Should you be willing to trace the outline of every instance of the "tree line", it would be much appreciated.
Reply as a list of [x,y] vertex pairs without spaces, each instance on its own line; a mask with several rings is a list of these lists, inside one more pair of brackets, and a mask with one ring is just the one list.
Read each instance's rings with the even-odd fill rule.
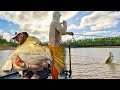
[[9,46],[13,47],[17,47],[18,45],[15,41],[14,43],[11,39],[9,42],[5,39],[4,40],[2,35],[0,35],[0,47],[5,47]]
[[120,36],[118,37],[114,37],[100,38],[90,39],[76,40],[69,40],[65,42],[63,42],[63,46],[64,45],[70,44],[72,48],[73,47],[86,47],[99,46],[120,46]]
[[[86,38],[88,39],[78,40],[68,40],[64,42],[62,42],[62,46],[63,45],[66,47],[68,47],[68,45],[72,45],[70,46],[74,48],[75,47],[85,47],[100,46],[120,46],[120,36],[116,37],[114,37],[100,38],[90,39]],[[8,43],[8,40],[7,42],[5,38],[4,40],[2,36],[0,36],[0,46],[10,46],[15,47],[19,45],[17,43],[10,40]],[[43,42],[42,41],[43,45],[47,46],[48,44],[48,42]]]

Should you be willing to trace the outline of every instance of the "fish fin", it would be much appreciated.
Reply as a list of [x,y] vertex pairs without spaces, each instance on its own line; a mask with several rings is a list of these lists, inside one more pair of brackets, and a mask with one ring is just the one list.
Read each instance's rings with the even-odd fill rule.
[[22,77],[23,75],[23,71],[18,71],[18,72]]
[[17,55],[16,58],[15,63],[17,66],[24,67],[24,63],[21,58]]

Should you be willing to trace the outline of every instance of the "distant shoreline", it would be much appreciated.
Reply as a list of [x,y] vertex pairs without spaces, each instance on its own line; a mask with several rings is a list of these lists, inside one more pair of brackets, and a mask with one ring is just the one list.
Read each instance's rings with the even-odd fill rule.
[[0,50],[15,50],[16,47],[7,46],[3,47],[4,46],[1,47],[0,45]]
[[[75,48],[120,48],[120,46],[91,46],[89,47],[72,47]],[[0,50],[15,50],[16,47],[7,46],[5,47],[1,47],[0,45]]]
[[92,47],[83,47],[86,48],[120,48],[120,46],[94,46]]

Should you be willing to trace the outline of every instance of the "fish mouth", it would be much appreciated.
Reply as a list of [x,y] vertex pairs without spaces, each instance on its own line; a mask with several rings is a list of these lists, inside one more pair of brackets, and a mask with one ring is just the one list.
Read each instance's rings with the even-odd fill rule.
[[12,70],[2,70],[5,72],[10,72]]
[[11,69],[6,69],[2,68],[2,71],[7,72],[8,72],[12,71],[12,67]]
[[[9,65],[5,64],[2,68],[2,71],[7,72],[8,72],[12,71],[13,66],[12,62],[11,65],[9,62]],[[7,66],[7,67],[6,68],[6,66]]]

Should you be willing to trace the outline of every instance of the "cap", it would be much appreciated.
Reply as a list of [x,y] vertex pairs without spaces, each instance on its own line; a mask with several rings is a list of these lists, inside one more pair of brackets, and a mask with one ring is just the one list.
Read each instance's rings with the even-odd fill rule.
[[17,36],[21,34],[24,34],[28,36],[28,33],[26,32],[18,32],[20,33],[15,32],[15,34],[12,38],[12,39],[16,39]]
[[20,33],[15,32],[15,35],[11,37],[13,38],[11,39],[15,39]]

